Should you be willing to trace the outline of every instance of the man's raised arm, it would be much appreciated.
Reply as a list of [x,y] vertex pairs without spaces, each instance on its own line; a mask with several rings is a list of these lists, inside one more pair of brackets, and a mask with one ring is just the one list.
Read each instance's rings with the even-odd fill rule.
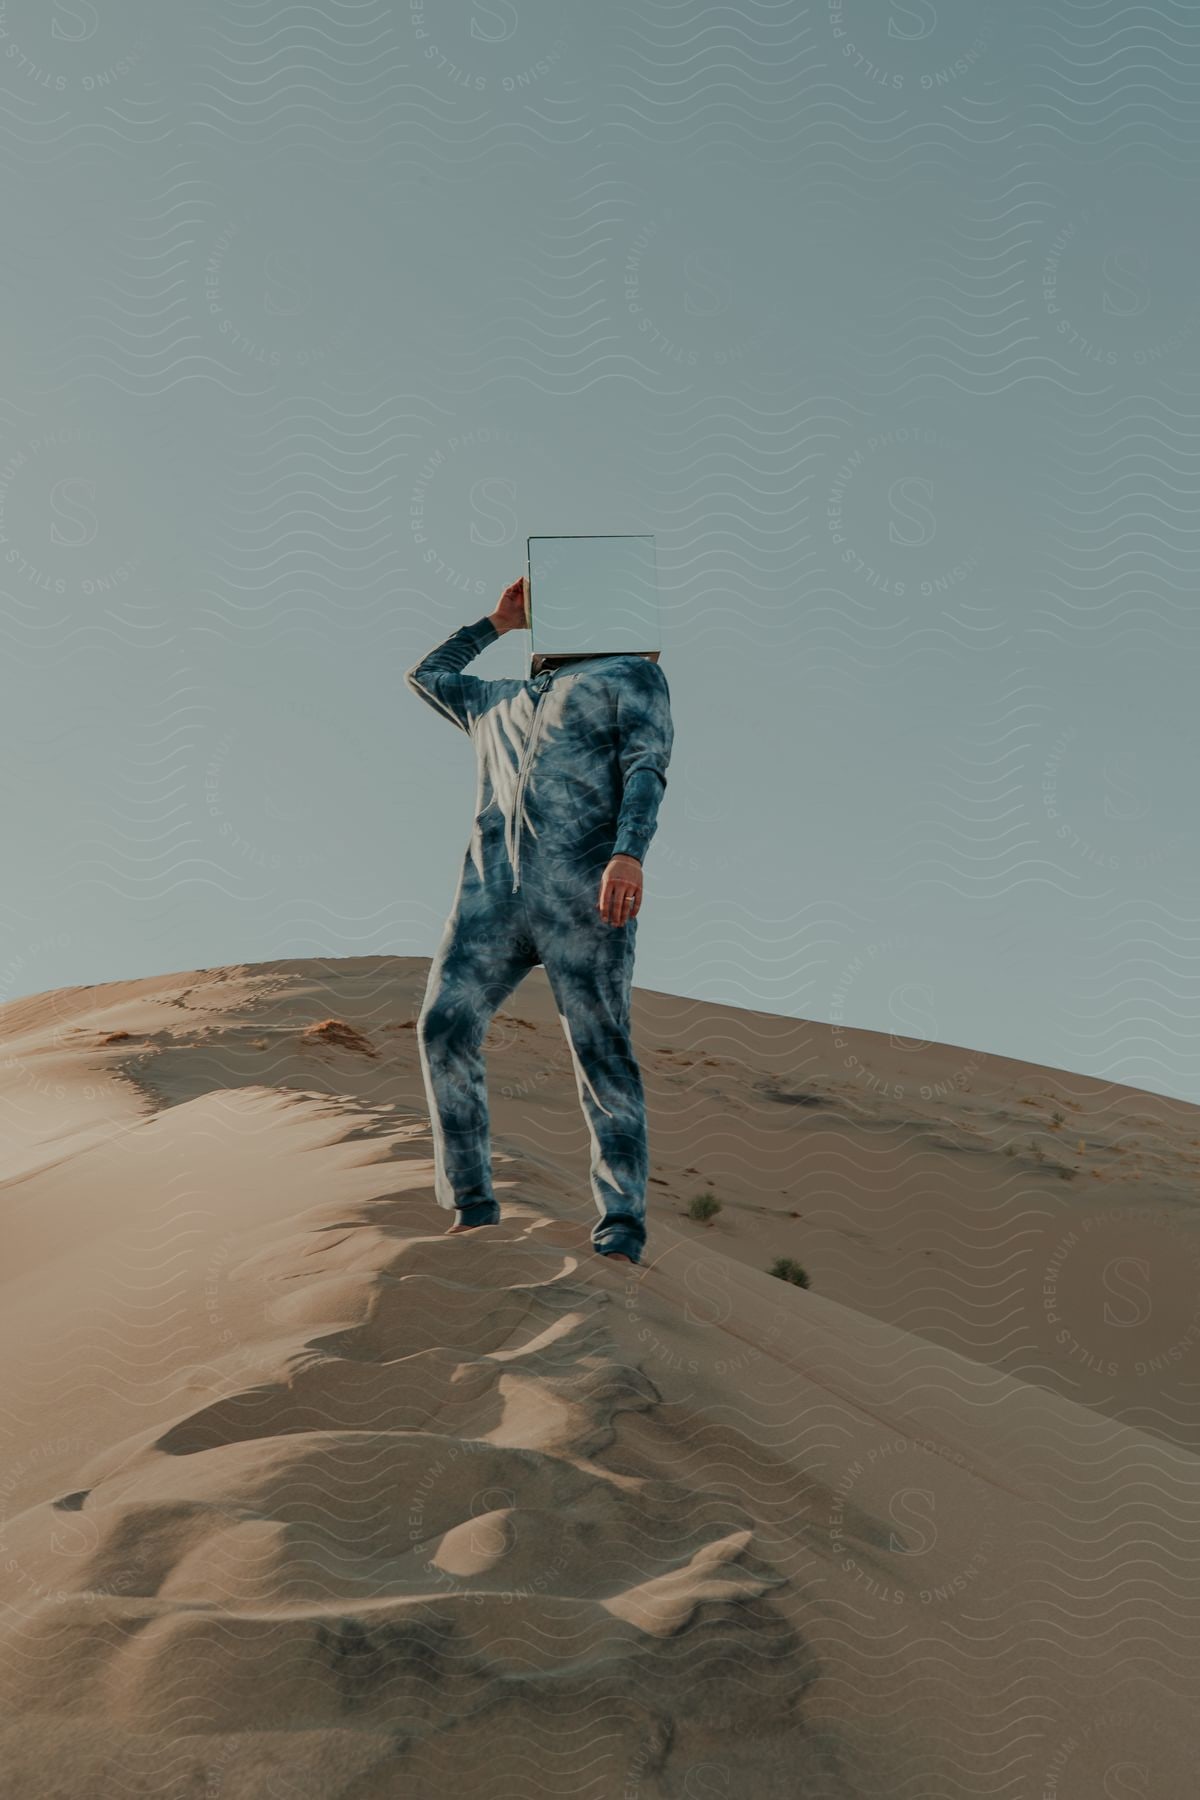
[[466,666],[501,635],[489,616],[457,630],[404,674],[406,685],[436,710],[469,734],[486,705],[487,681],[461,673]]
[[500,636],[529,623],[524,580],[520,579],[505,589],[494,613],[459,629],[404,674],[405,684],[441,714],[469,734],[487,705],[488,681],[462,674],[464,667]]

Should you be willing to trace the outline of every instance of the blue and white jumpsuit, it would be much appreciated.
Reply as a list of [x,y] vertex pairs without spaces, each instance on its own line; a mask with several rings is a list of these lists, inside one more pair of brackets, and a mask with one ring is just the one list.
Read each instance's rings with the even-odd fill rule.
[[487,617],[458,630],[404,674],[407,686],[474,740],[479,778],[475,818],[451,913],[433,960],[416,1032],[433,1129],[436,1198],[462,1225],[497,1223],[501,1213],[492,1188],[488,1105],[483,1045],[491,1018],[532,966],[544,965],[571,1053],[591,1146],[590,1180],[599,1218],[590,1235],[597,1252],[621,1251],[638,1263],[644,1246],[648,1158],[643,1086],[630,1035],[630,999],[638,920],[611,926],[597,910],[602,876],[610,857],[621,853],[642,860],[655,831],[673,740],[668,681],[657,664],[632,653],[563,663],[530,679],[478,679],[462,670],[500,635]]

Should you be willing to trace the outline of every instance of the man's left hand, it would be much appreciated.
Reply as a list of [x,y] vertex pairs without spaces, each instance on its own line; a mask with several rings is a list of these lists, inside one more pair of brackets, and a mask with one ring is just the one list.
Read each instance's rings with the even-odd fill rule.
[[643,875],[641,863],[633,857],[623,854],[612,857],[605,869],[601,884],[598,909],[605,922],[615,926],[622,926],[637,915],[641,904],[643,889]]

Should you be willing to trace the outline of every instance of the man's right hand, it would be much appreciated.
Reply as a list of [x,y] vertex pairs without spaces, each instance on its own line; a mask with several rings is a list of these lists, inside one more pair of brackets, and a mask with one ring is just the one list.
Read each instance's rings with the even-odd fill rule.
[[504,591],[494,612],[488,618],[500,634],[511,630],[529,628],[529,619],[526,592],[526,579],[522,577],[508,586]]

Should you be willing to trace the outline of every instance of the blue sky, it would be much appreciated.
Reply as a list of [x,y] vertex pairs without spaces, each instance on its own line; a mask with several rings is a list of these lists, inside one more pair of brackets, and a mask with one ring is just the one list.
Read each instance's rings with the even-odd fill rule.
[[[450,631],[489,612],[537,533],[654,533],[677,744],[639,927],[639,985],[748,1008],[957,1043],[1200,1099],[1200,867],[1194,813],[1200,383],[1194,189],[1200,25],[1191,9],[857,0],[728,6],[469,2],[449,16],[419,5],[21,5],[0,7],[0,79],[6,106],[5,380],[0,385],[0,610],[4,633],[6,877],[0,904],[0,1001],[58,986],[290,956],[432,955],[453,893],[474,799],[471,745],[404,691],[402,672]],[[488,652],[477,673],[524,674],[528,646],[510,637]]]

